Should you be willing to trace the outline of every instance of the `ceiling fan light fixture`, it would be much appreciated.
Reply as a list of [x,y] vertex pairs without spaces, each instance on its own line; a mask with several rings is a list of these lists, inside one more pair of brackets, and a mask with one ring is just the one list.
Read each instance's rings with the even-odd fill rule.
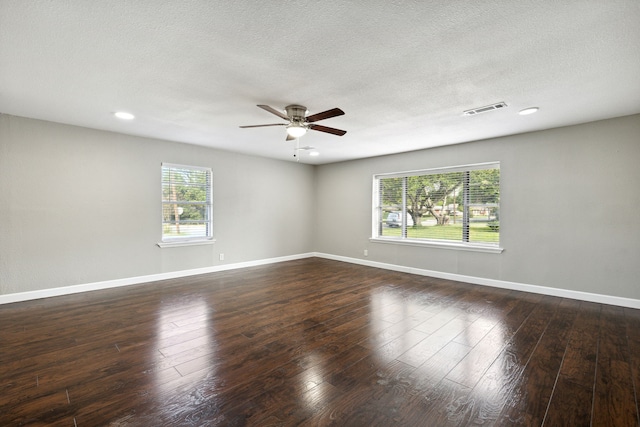
[[288,135],[294,138],[298,138],[306,134],[307,130],[308,129],[304,126],[296,123],[291,123],[293,124],[288,125],[286,129]]

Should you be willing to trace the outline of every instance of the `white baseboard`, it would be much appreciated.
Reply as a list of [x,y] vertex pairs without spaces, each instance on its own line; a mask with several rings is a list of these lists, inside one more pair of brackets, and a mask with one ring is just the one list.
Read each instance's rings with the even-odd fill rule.
[[636,309],[640,309],[640,300],[571,290],[534,285],[456,274],[403,266],[335,255],[320,253],[314,253],[314,256],[334,260],[367,266],[402,272],[469,283],[474,284],[506,289],[554,296],[586,301],[632,308]]
[[79,293],[132,285],[203,274],[243,268],[313,257],[313,253],[302,254],[230,264],[194,269],[163,273],[97,282],[40,290],[0,295],[0,305],[4,304]]
[[112,280],[33,291],[0,295],[0,305],[11,303],[91,291],[145,283],[190,276],[270,264],[312,257],[316,257],[413,274],[500,288],[534,293],[619,306],[640,309],[640,300],[585,292],[505,281],[436,271],[403,266],[329,254],[314,252],[281,257],[201,268]]

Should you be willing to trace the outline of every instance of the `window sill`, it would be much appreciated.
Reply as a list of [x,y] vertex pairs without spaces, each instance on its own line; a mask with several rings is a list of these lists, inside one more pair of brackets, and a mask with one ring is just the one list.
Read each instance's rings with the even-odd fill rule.
[[158,242],[157,245],[158,247],[163,248],[178,247],[187,246],[208,245],[213,244],[217,241],[214,239],[207,239],[205,240],[184,240],[166,241]]
[[379,243],[403,245],[425,247],[439,248],[444,249],[457,250],[472,251],[490,253],[503,253],[504,248],[493,246],[478,244],[468,244],[452,242],[444,242],[428,241],[409,239],[388,239],[379,237],[377,238],[370,238],[369,241],[373,243]]

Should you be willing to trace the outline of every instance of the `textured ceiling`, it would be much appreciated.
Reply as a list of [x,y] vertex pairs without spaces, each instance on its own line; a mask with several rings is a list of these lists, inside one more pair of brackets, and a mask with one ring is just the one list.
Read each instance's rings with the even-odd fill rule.
[[[347,114],[320,123],[349,131],[342,137],[310,131],[299,143],[314,146],[321,154],[315,158],[302,151],[301,162],[318,164],[432,147],[640,113],[640,0],[424,1],[261,1],[61,0],[44,1],[0,0],[0,112],[9,114],[131,134],[196,144],[281,159],[291,159],[295,142],[286,142],[283,127],[241,129],[237,126],[278,122],[282,120],[255,106],[264,103],[279,109],[293,103],[305,105],[311,114],[337,107]],[[469,117],[461,115],[464,110],[502,101],[509,105],[504,109]],[[137,118],[129,123],[114,118],[113,111],[131,111]],[[539,113],[522,117],[516,112],[528,106],[539,106]]]

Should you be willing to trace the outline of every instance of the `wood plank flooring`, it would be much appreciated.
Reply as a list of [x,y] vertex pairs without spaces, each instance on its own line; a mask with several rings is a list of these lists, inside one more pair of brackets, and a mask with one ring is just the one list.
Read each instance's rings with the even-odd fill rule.
[[612,306],[480,286],[389,271],[316,258],[133,286],[0,306],[0,426],[8,426],[374,426],[639,426],[638,395],[640,388],[640,311]]

